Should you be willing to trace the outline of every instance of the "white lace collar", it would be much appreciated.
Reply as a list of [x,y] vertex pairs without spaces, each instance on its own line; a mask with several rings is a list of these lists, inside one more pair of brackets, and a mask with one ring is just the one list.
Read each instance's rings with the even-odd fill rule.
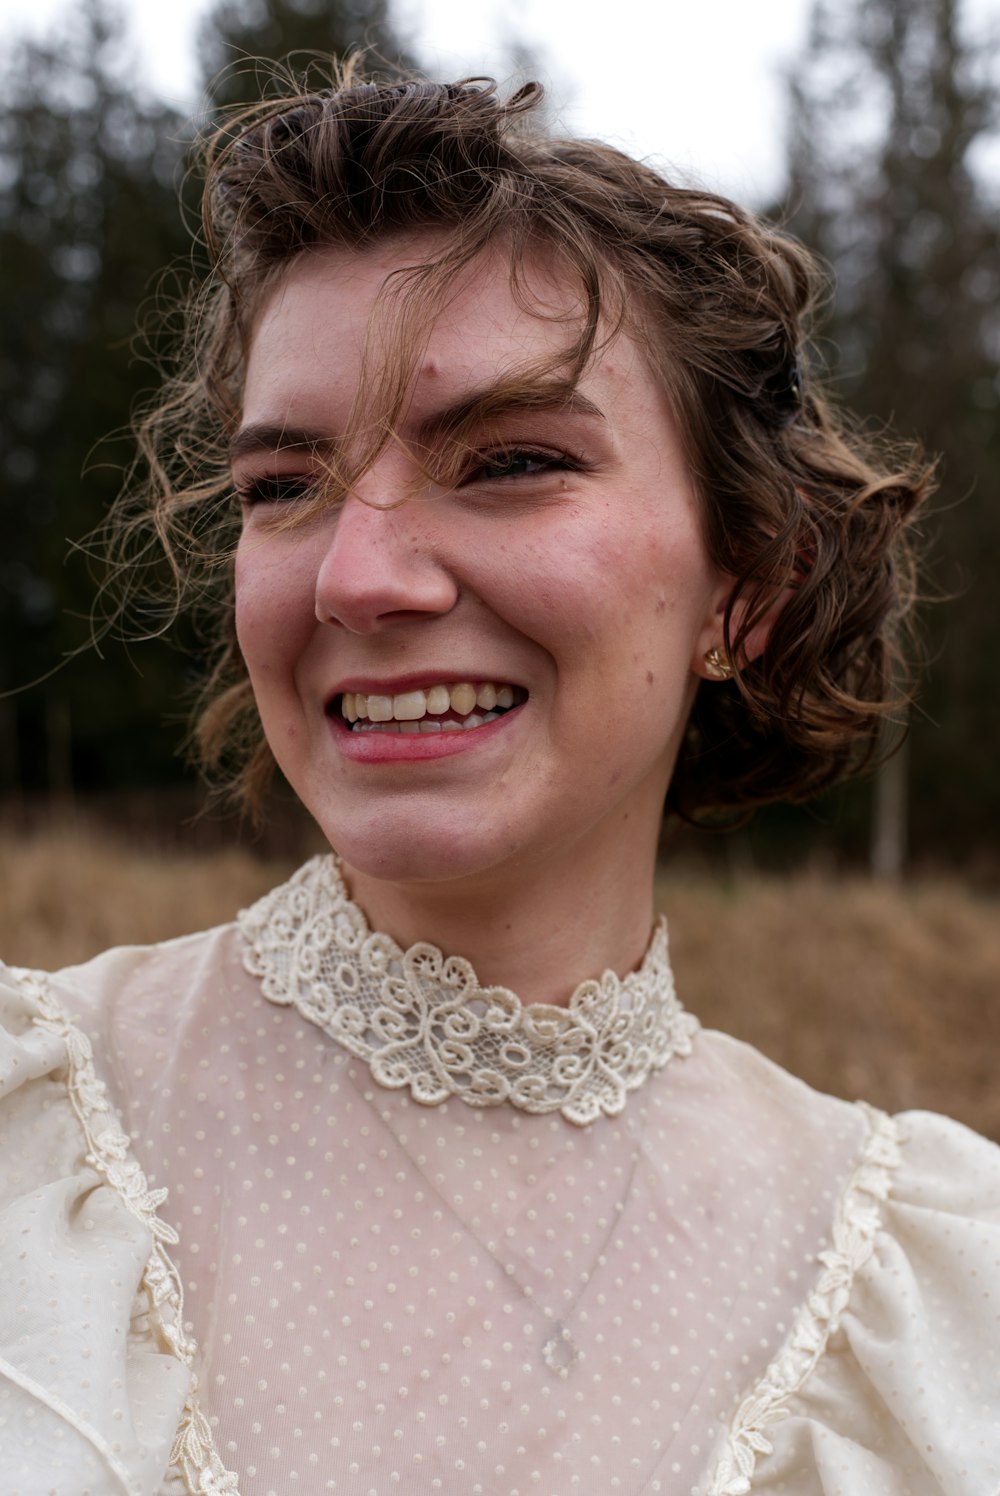
[[404,951],[389,936],[371,931],[361,910],[349,898],[334,857],[323,856],[312,859],[290,880],[241,914],[238,920],[247,945],[243,964],[261,981],[264,997],[277,1004],[291,1005],[354,1055],[366,1061],[376,1082],[393,1089],[408,1086],[416,1101],[435,1105],[454,1095],[474,1107],[507,1103],[531,1113],[557,1112],[578,1125],[622,1112],[627,1096],[674,1055],[688,1055],[698,1022],[683,1010],[676,996],[668,956],[666,923],[659,919],[640,969],[621,978],[610,971],[577,987],[566,1007],[524,1003],[503,987],[481,987],[469,962],[421,942]]

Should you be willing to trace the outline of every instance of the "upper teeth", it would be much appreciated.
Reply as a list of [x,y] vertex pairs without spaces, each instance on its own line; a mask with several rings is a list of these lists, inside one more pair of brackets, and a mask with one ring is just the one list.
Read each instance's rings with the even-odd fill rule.
[[510,685],[483,682],[477,685],[469,682],[463,682],[450,686],[438,684],[426,690],[417,690],[395,695],[369,694],[346,692],[341,697],[341,712],[348,721],[369,720],[374,722],[417,721],[428,715],[439,716],[451,710],[464,717],[472,714],[477,706],[485,711],[514,706],[514,691]]

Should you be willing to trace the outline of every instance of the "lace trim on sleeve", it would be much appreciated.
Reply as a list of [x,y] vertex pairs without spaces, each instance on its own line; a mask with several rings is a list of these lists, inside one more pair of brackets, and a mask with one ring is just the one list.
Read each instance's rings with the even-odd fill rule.
[[858,1103],[868,1122],[868,1134],[857,1164],[840,1199],[833,1224],[831,1248],[817,1255],[823,1269],[806,1303],[799,1310],[789,1336],[778,1355],[736,1412],[706,1496],[746,1496],[751,1490],[758,1458],[773,1451],[765,1430],[787,1416],[789,1401],[802,1387],[825,1351],[851,1295],[855,1275],[871,1256],[881,1221],[881,1204],[889,1195],[894,1170],[900,1161],[900,1131],[894,1119],[863,1103]]
[[[58,1003],[41,973],[20,969],[13,972],[24,994],[36,1009],[35,1026],[58,1037],[64,1043],[68,1059],[67,1093],[86,1140],[85,1162],[100,1174],[152,1236],[152,1249],[140,1284],[145,1295],[144,1316],[149,1334],[190,1369],[197,1346],[184,1328],[181,1279],[166,1249],[179,1241],[176,1231],[156,1214],[168,1195],[165,1189],[151,1190],[137,1160],[130,1154],[130,1143],[107,1096],[106,1087],[96,1074],[90,1041]],[[236,1474],[225,1469],[216,1450],[211,1429],[199,1405],[197,1377],[192,1370],[188,1394],[174,1440],[164,1490],[176,1489],[176,1476],[183,1480],[182,1490],[197,1496],[239,1496]]]

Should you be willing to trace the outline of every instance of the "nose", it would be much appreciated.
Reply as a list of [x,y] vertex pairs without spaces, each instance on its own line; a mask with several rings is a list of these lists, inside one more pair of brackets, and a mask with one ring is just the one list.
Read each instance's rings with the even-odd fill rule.
[[448,613],[458,600],[459,586],[437,552],[431,500],[420,495],[399,504],[354,492],[347,495],[331,518],[316,576],[316,615],[320,622],[335,624],[354,634],[381,632],[402,622],[430,619]]

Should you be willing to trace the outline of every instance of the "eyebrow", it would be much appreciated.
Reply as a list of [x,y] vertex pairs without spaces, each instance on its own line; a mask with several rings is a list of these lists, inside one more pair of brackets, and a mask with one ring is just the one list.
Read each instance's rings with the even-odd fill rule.
[[322,432],[302,427],[290,427],[282,423],[262,422],[248,425],[240,429],[229,442],[228,455],[230,465],[242,458],[264,452],[271,453],[302,448],[313,450],[329,450],[335,444],[332,438]]
[[525,387],[495,385],[473,393],[450,407],[434,414],[421,423],[418,434],[419,440],[424,443],[437,436],[458,430],[479,420],[498,421],[510,416],[558,411],[595,417],[603,421],[605,417],[599,407],[570,382],[552,380]]
[[[419,426],[418,441],[423,445],[434,437],[454,430],[476,419],[477,413],[489,411],[490,420],[498,420],[510,415],[558,410],[605,419],[602,410],[573,384],[560,382],[549,382],[508,395],[501,387],[488,387],[425,419]],[[230,464],[249,456],[303,449],[313,452],[329,452],[339,444],[337,439],[320,430],[267,421],[248,425],[240,429],[229,442],[228,455]]]

